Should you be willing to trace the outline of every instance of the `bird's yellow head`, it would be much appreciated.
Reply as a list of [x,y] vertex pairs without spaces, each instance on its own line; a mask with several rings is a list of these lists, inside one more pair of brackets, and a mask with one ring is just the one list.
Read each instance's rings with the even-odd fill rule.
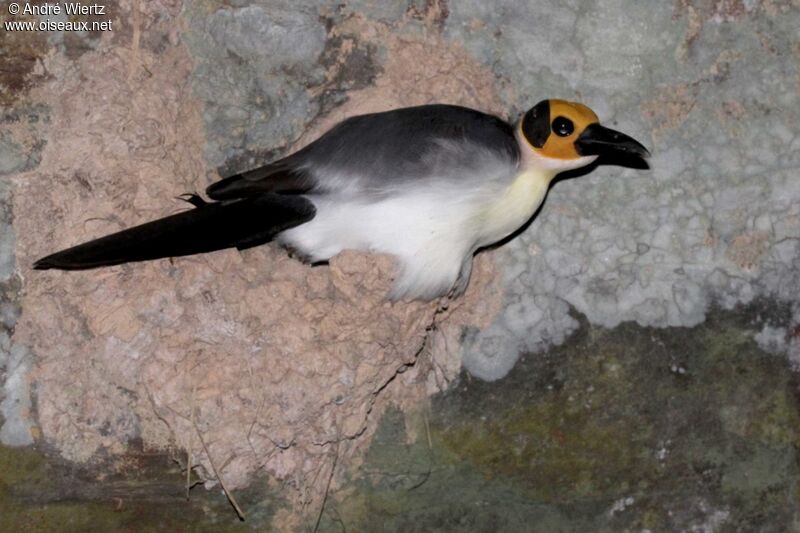
[[583,104],[556,99],[542,100],[525,114],[519,122],[519,132],[536,155],[550,160],[561,161],[567,165],[572,161],[580,161],[588,157],[614,153],[621,153],[643,158],[648,157],[649,153],[644,146],[628,136],[600,125],[597,115],[588,107]]

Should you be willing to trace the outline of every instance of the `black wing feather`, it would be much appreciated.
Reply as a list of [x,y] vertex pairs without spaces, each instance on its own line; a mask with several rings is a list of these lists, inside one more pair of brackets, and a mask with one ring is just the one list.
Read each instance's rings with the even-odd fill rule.
[[107,266],[130,262],[189,255],[234,247],[243,249],[269,242],[280,232],[308,221],[314,217],[316,210],[310,201],[300,196],[285,196],[274,194],[264,194],[249,198],[224,202],[204,202],[194,194],[188,200],[195,208],[134,227],[72,247],[35,261],[34,268],[42,270],[47,269],[76,270]]
[[307,172],[293,165],[295,155],[252,170],[225,178],[211,185],[205,190],[210,199],[223,200],[248,197],[265,193],[300,194],[311,191],[313,183]]

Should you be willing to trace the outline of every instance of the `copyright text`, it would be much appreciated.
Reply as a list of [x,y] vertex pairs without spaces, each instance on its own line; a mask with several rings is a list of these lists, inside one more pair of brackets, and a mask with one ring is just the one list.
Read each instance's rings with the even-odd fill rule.
[[[3,21],[3,26],[6,31],[85,31],[113,31],[113,22],[110,18],[103,20],[98,18],[106,16],[106,6],[99,3],[65,2],[34,4],[27,2],[10,2],[7,7],[8,14],[13,17],[20,16],[25,16],[28,20],[17,20],[11,19]],[[80,20],[79,17],[89,17],[93,20]],[[37,17],[39,20],[30,20],[29,17]]]

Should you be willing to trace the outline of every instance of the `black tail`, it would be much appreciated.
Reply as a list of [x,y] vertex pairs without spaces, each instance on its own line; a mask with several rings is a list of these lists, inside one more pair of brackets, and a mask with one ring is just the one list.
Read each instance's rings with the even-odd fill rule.
[[196,195],[189,195],[187,201],[195,205],[193,209],[137,226],[66,249],[38,260],[33,265],[35,269],[78,270],[167,257],[183,256],[234,247],[243,249],[269,242],[280,232],[308,221],[314,217],[316,211],[312,203],[304,197],[266,193],[258,196],[225,202],[206,202]]

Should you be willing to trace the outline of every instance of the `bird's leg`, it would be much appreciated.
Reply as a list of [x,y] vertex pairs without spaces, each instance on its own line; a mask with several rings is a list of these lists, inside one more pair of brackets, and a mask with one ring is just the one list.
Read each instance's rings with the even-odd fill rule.
[[202,207],[208,204],[205,200],[195,193],[185,193],[175,198],[191,204],[195,207],[198,208]]
[[473,258],[471,253],[462,264],[459,275],[455,283],[448,294],[449,299],[454,299],[460,296],[465,292],[470,280],[473,263]]

